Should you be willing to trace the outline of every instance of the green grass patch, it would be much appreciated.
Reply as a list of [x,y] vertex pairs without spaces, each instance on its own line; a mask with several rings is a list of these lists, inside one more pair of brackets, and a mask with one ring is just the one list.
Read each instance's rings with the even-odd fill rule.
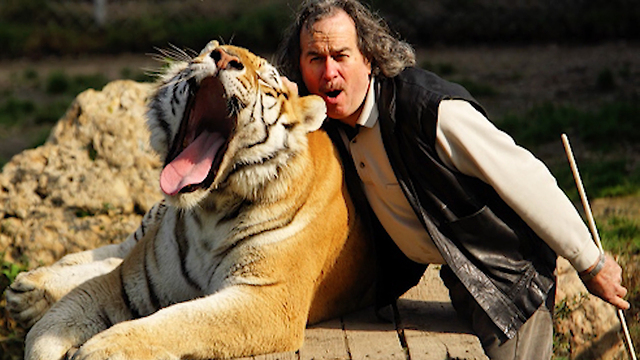
[[24,258],[24,261],[18,262],[5,261],[5,254],[3,251],[0,255],[0,292],[4,292],[5,288],[14,281],[18,274],[21,272],[28,270],[28,260]]
[[[629,165],[630,160],[623,158],[605,160],[595,159],[578,159],[577,162],[579,169],[582,182],[588,197],[595,198],[631,195],[640,193],[640,169],[629,169]],[[558,161],[560,162],[548,163],[549,168],[556,178],[560,187],[566,192],[570,199],[576,202],[580,201],[574,178],[567,161]]]
[[529,147],[558,140],[561,133],[575,134],[591,145],[596,145],[595,149],[609,150],[614,145],[622,141],[636,142],[640,135],[640,128],[637,124],[640,116],[640,105],[636,102],[614,102],[604,105],[595,111],[585,111],[572,106],[547,103],[535,106],[523,114],[510,114],[496,120],[496,124],[510,134],[520,143]]
[[615,216],[607,219],[603,222],[598,224],[598,231],[605,249],[614,253],[630,255],[640,255],[640,220],[631,218]]
[[39,74],[36,69],[30,68],[28,68],[23,71],[23,79],[27,82],[35,82],[39,80]]
[[457,70],[453,64],[449,63],[432,63],[428,61],[423,61],[419,66],[424,69],[435,73],[441,76],[446,77],[456,74]]
[[33,117],[33,121],[37,124],[52,124],[56,122],[64,115],[72,101],[73,97],[69,96],[65,96],[65,97],[53,100],[38,107]]
[[104,75],[99,73],[91,74],[82,74],[71,76],[61,70],[51,71],[45,82],[45,92],[50,95],[67,95],[74,96],[83,91],[89,88],[93,88],[98,90],[108,83],[108,79]]
[[469,79],[464,78],[455,80],[452,81],[461,85],[468,90],[471,95],[475,97],[491,97],[499,95],[499,91],[495,88],[489,85],[479,83]]
[[35,104],[34,101],[21,99],[14,97],[10,97],[2,103],[0,103],[0,126],[10,127],[15,126],[29,126],[29,124],[53,124],[63,116],[72,101],[73,97],[69,96],[64,96],[44,101],[40,104]]
[[68,75],[64,72],[60,70],[57,70],[50,73],[46,79],[45,90],[46,93],[51,95],[62,94],[70,90],[71,85],[71,81]]
[[[590,111],[579,109],[573,106],[546,103],[535,106],[522,114],[510,114],[496,121],[496,125],[514,137],[517,143],[535,152],[542,145],[556,143],[560,151],[560,134],[565,133],[570,134],[572,138],[579,139],[588,150],[588,154],[575,154],[583,184],[590,199],[592,198],[640,194],[640,169],[633,155],[629,155],[626,149],[628,144],[635,144],[640,137],[640,126],[637,126],[640,114],[640,105],[629,102],[612,102]],[[579,201],[574,179],[563,151],[550,160],[546,162],[559,184],[573,201]]]
[[500,119],[495,120],[497,125],[516,139],[517,142],[527,147],[531,147],[540,144],[558,140],[561,133],[567,132],[570,123],[582,114],[577,109],[567,106],[558,106],[550,103],[546,103],[534,107],[528,110],[523,114],[509,114]]
[[30,143],[29,148],[35,148],[45,144],[46,140],[49,138],[51,131],[52,130],[48,127],[43,127],[37,131],[31,139]]
[[138,82],[153,82],[157,80],[156,76],[147,72],[143,71],[138,71],[140,70],[135,71],[128,67],[120,69],[120,75],[122,79],[129,79]]
[[20,120],[24,118],[33,114],[36,110],[36,106],[33,101],[20,99],[12,96],[10,96],[2,103],[0,103],[0,124],[5,125],[12,125],[20,123]]
[[[0,360],[17,360],[22,359],[23,355],[24,344],[23,340],[24,336],[24,330],[18,327],[12,320],[5,316],[6,312],[5,308],[6,302],[4,297],[0,297],[0,314],[4,315],[0,317]],[[28,260],[24,259],[19,262],[14,262],[5,260],[5,253],[0,251],[0,294],[3,294],[5,290],[15,279],[19,273],[28,270]]]
[[[40,0],[5,0],[0,5],[0,48],[4,49],[0,57],[37,56],[52,54],[74,54],[132,52],[150,52],[155,47],[165,48],[170,44],[176,44],[186,48],[201,49],[210,39],[220,39],[227,42],[235,42],[251,49],[272,52],[278,47],[284,29],[290,22],[291,12],[284,9],[282,2],[256,3],[251,6],[234,5],[232,9],[223,13],[209,12],[197,12],[198,5],[178,7],[161,4],[140,3],[139,9],[148,8],[148,11],[140,11],[128,17],[110,17],[104,26],[99,26],[95,23],[91,13],[83,12],[81,7],[61,6],[55,2],[48,2]],[[34,14],[31,9],[38,9]],[[29,12],[32,17],[25,17]]]
[[52,124],[59,120],[64,114],[75,97],[84,90],[91,88],[99,90],[107,84],[109,80],[102,73],[86,74],[80,74],[72,76],[61,70],[56,70],[49,73],[45,79],[41,79],[37,72],[32,69],[27,69],[21,77],[23,82],[18,86],[31,88],[38,101],[21,98],[16,95],[17,91],[9,91],[5,94],[5,100],[0,100],[0,125],[4,126]]
[[432,63],[428,61],[423,61],[420,65],[421,68],[432,72],[446,79],[459,84],[471,93],[475,97],[491,97],[499,95],[499,91],[495,88],[486,84],[482,84],[467,78],[456,78],[455,75],[458,71],[453,64],[447,63]]

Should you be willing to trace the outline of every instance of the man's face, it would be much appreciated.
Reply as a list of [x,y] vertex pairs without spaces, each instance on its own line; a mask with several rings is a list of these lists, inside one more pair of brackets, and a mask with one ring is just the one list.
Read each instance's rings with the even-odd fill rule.
[[334,14],[320,20],[313,24],[313,31],[308,31],[304,26],[300,35],[301,56],[300,61],[300,67],[303,81],[310,93],[320,95],[326,103],[328,116],[354,126],[357,120],[368,89],[371,66],[369,61],[363,55],[358,48],[356,31],[354,22],[344,11],[340,10]]

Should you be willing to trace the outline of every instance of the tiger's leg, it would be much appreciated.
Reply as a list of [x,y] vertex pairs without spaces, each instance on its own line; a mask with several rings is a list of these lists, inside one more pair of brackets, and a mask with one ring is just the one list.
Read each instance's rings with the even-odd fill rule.
[[97,249],[67,255],[51,266],[38,268],[28,272],[21,273],[6,291],[7,309],[11,317],[24,327],[30,327],[43,316],[50,307],[77,286],[92,278],[108,273],[118,266],[139,240],[148,236],[155,236],[160,218],[165,210],[164,201],[154,205],[144,217],[139,228],[133,233],[121,244],[108,245]]
[[54,304],[51,308],[28,332],[25,343],[25,360],[59,360],[69,356],[88,339],[94,335],[110,327],[113,323],[128,320],[131,316],[122,300],[121,292],[120,267],[111,272],[88,280],[72,290],[64,297]]
[[73,360],[98,360],[109,359],[130,360],[231,358],[250,355],[294,350],[302,346],[307,310],[294,300],[290,301],[274,294],[274,287],[256,287],[239,285],[227,288],[213,295],[172,305],[147,316],[135,320],[120,322],[100,332],[119,316],[126,315],[126,310],[114,308],[113,304],[122,305],[122,301],[110,295],[100,294],[100,306],[81,306],[82,300],[79,296],[76,303],[67,305],[63,308],[56,305],[41,321],[36,324],[27,337],[27,355],[24,360],[57,360],[73,352]]
[[29,332],[26,343],[26,360],[57,360],[79,347],[73,359],[129,359],[133,360],[186,358],[195,359],[226,358],[253,354],[293,350],[301,346],[314,287],[313,276],[302,276],[294,282],[275,280],[285,278],[283,274],[273,277],[261,277],[260,281],[230,277],[224,283],[238,283],[208,290],[211,295],[189,296],[187,300],[160,309],[160,303],[168,300],[166,291],[189,285],[177,283],[163,290],[150,272],[158,254],[150,250],[156,244],[152,241],[145,241],[138,244],[120,266],[112,272],[86,282],[58,302]]

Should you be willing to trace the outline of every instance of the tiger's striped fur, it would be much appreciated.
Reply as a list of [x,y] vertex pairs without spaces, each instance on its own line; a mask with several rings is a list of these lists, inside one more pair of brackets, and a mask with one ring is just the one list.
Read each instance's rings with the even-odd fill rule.
[[302,343],[305,325],[333,317],[370,303],[375,265],[372,248],[348,198],[340,163],[334,148],[324,131],[316,131],[325,117],[323,101],[317,96],[299,97],[284,85],[273,65],[239,47],[221,46],[214,40],[195,58],[170,66],[150,102],[148,116],[152,145],[166,161],[160,181],[166,199],[147,214],[139,229],[115,250],[129,253],[113,271],[83,283],[60,300],[34,325],[27,337],[27,360],[60,359],[75,353],[73,359],[199,359],[226,358],[297,349]]

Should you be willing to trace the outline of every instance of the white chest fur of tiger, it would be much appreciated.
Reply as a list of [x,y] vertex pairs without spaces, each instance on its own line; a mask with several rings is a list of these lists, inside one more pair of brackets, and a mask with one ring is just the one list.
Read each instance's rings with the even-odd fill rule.
[[[294,350],[301,346],[306,324],[334,317],[370,302],[374,263],[373,249],[365,237],[346,192],[340,162],[326,133],[317,131],[326,115],[323,101],[317,96],[299,97],[284,86],[273,65],[241,48],[210,42],[198,57],[171,67],[152,98],[148,115],[152,146],[166,159],[159,182],[167,200],[151,210],[136,233],[111,253],[131,251],[114,271],[84,282],[53,305],[27,334],[27,360],[87,359],[215,359]],[[24,292],[24,283],[11,288],[13,298]],[[109,256],[84,254],[84,258],[103,259]]]

